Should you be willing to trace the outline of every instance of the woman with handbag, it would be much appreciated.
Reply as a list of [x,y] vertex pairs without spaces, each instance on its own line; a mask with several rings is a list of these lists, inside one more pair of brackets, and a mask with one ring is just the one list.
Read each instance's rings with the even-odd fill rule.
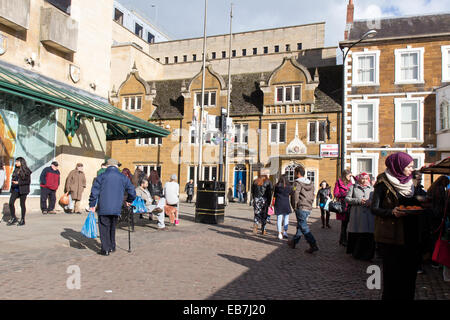
[[[18,226],[23,226],[25,223],[26,208],[26,204],[25,204],[27,196],[30,192],[31,176],[31,170],[27,166],[25,159],[19,156],[15,161],[15,168],[12,174],[11,183],[9,206],[11,218],[7,225],[10,226],[17,223]],[[18,223],[15,213],[15,201],[20,198],[21,215],[21,219]]]
[[357,183],[350,187],[349,191],[345,200],[350,206],[350,215],[348,227],[348,233],[347,254],[351,254],[356,259],[367,261],[370,261],[374,256],[375,252],[374,229],[374,216],[371,211],[370,204],[373,193],[373,188],[370,180],[370,176],[366,173],[361,173],[356,177]]
[[379,246],[382,258],[383,270],[383,285],[382,300],[402,299],[413,300],[415,295],[417,268],[420,258],[421,231],[419,227],[418,214],[409,214],[404,211],[400,210],[399,206],[416,206],[421,205],[417,197],[417,191],[414,187],[412,173],[414,169],[414,162],[411,156],[402,152],[389,155],[385,161],[386,171],[378,176],[374,191],[371,207],[372,212],[375,216],[375,240]]
[[336,218],[341,221],[341,228],[339,244],[343,246],[347,246],[347,227],[349,219],[349,209],[347,203],[345,202],[345,198],[347,195],[349,189],[352,185],[352,174],[350,170],[346,169],[342,173],[341,178],[339,178],[335,185],[333,192],[334,198],[335,196],[336,201],[340,202],[342,210],[341,213],[336,213]]
[[[274,206],[274,212],[277,217],[278,239],[289,238],[287,233],[289,222],[289,215],[292,211],[290,203],[290,195],[292,192],[292,188],[287,179],[285,175],[282,175],[279,180],[277,184],[275,185],[274,194],[275,201]],[[284,219],[284,224],[282,223]]]
[[327,228],[331,228],[330,223],[329,225],[330,215],[330,211],[325,209],[325,206],[327,202],[331,197],[331,191],[330,187],[327,182],[323,180],[320,185],[321,187],[318,192],[316,198],[316,204],[320,207],[321,213],[322,229],[324,229],[326,225]]
[[261,225],[261,229],[262,235],[267,235],[266,226],[268,214],[268,208],[271,202],[273,189],[272,184],[269,178],[269,173],[268,169],[263,169],[258,177],[254,181],[252,185],[252,194],[254,213],[254,218],[253,233],[256,234],[258,229],[258,226]]

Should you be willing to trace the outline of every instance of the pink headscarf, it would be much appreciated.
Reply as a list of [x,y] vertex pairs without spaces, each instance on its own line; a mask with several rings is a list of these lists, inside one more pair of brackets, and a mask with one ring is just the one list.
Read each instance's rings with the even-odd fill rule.
[[[362,173],[361,173],[356,177],[358,184],[359,184],[364,187],[371,186],[371,182],[369,174],[368,174],[364,172]],[[362,185],[361,181],[363,178],[367,178],[366,182],[363,184]]]

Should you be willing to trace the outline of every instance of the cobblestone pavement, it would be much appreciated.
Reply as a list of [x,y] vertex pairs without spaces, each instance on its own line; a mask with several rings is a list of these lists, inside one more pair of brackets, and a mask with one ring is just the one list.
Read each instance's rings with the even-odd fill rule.
[[[84,238],[79,232],[86,216],[61,214],[43,216],[39,213],[28,214],[25,227],[7,226],[3,220],[0,224],[0,299],[194,299],[229,299],[278,299],[282,300],[301,299],[336,299],[340,300],[359,299],[380,299],[381,290],[368,290],[366,284],[369,275],[365,271],[371,263],[356,261],[344,253],[344,248],[338,246],[339,221],[331,220],[332,229],[321,229],[320,213],[315,209],[309,219],[312,231],[318,242],[320,250],[312,256],[303,252],[308,247],[303,238],[294,251],[286,245],[286,240],[277,240],[276,224],[268,225],[268,235],[253,235],[251,231],[253,213],[248,205],[231,203],[227,208],[225,223],[220,225],[194,224],[194,207],[190,204],[181,204],[180,225],[166,231],[156,231],[156,221],[137,220],[136,232],[132,233],[132,252],[128,253],[128,234],[124,225],[119,225],[117,232],[117,251],[108,257],[98,255],[99,241]],[[442,269],[436,269],[426,266],[426,274],[418,276],[416,299],[450,299],[450,284],[442,280]],[[81,273],[81,289],[68,289],[66,283],[70,275],[67,271],[71,265],[79,266]],[[291,215],[289,235],[295,234],[295,216]],[[382,265],[378,259],[371,264]]]

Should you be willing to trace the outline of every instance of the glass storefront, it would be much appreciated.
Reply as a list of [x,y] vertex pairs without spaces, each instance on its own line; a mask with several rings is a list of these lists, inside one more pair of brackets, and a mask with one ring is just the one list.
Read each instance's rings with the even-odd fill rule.
[[14,159],[18,157],[22,157],[26,159],[28,165],[32,172],[30,191],[30,195],[39,195],[40,191],[39,182],[39,178],[42,171],[45,167],[49,166],[55,155],[56,131],[56,108],[27,99],[5,93],[0,93],[0,159],[5,165],[7,180],[3,187],[3,194],[8,194],[10,186],[10,179],[14,166]]

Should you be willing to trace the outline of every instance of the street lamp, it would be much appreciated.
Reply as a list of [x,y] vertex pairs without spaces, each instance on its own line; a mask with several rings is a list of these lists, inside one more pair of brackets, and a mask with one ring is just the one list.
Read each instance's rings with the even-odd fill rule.
[[343,56],[343,75],[342,106],[342,113],[341,136],[341,173],[345,167],[345,156],[346,152],[345,147],[346,135],[345,137],[346,132],[345,127],[346,119],[345,108],[346,102],[345,104],[346,82],[345,61],[348,53],[350,49],[367,38],[373,38],[377,34],[377,30],[371,29],[362,35],[362,37],[358,41],[354,43],[349,47],[344,54],[344,49],[340,46]]

